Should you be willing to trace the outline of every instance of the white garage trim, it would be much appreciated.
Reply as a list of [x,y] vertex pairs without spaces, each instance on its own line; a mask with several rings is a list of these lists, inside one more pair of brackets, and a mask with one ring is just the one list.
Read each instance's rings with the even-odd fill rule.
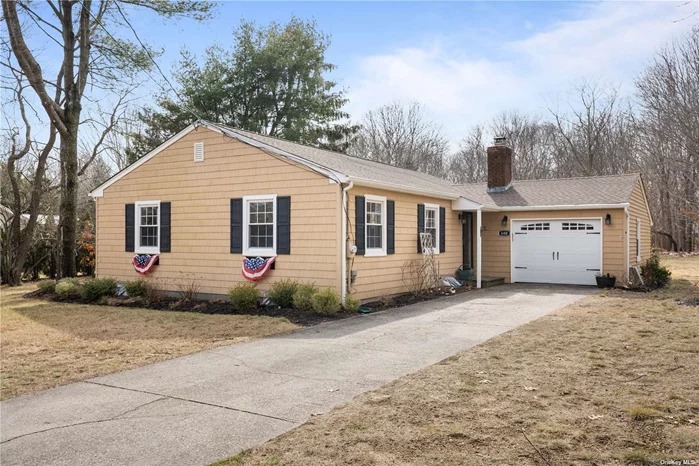
[[526,218],[516,218],[508,219],[510,234],[510,283],[516,283],[515,276],[515,264],[514,259],[515,247],[514,243],[515,233],[513,229],[513,223],[516,222],[554,222],[552,221],[561,222],[569,220],[574,221],[594,220],[600,222],[600,274],[604,274],[604,220],[602,217],[563,217],[553,218],[549,217],[541,218]]

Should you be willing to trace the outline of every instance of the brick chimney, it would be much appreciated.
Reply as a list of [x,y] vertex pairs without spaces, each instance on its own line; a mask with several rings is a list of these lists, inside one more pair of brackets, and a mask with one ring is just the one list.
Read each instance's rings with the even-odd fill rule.
[[504,137],[495,137],[493,145],[487,148],[487,192],[503,192],[510,188],[512,184],[512,149],[506,145]]

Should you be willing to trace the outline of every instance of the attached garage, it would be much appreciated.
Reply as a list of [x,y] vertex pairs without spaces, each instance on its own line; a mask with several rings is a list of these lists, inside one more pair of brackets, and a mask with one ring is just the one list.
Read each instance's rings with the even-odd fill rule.
[[511,246],[512,282],[595,285],[595,275],[602,272],[602,255],[603,251],[602,230],[602,219],[565,218],[557,219],[513,220],[511,226]]

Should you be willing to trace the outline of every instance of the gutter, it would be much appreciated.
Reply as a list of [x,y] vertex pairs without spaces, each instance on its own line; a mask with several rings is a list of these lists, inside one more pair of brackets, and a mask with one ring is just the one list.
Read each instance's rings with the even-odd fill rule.
[[495,212],[510,211],[514,212],[519,211],[535,211],[558,210],[582,210],[605,209],[617,209],[622,208],[627,209],[629,205],[628,201],[627,203],[607,204],[595,204],[573,205],[554,205],[546,206],[548,205],[526,206],[484,206],[483,211],[493,211]]
[[421,195],[443,199],[455,200],[464,197],[458,194],[449,193],[441,191],[434,191],[411,187],[407,187],[404,185],[377,181],[351,176],[349,178],[355,182],[358,186],[370,187],[412,194]]
[[342,220],[341,225],[342,243],[340,244],[341,250],[341,258],[342,266],[341,277],[342,281],[341,288],[341,297],[342,303],[344,306],[348,288],[347,279],[347,225],[348,219],[347,196],[348,191],[354,186],[353,182],[349,181],[348,185],[342,188],[342,203],[341,208]]

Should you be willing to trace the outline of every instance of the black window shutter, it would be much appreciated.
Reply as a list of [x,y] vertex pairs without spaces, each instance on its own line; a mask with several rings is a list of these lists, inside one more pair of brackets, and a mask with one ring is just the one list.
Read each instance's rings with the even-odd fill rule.
[[446,234],[445,230],[446,218],[446,209],[443,207],[439,207],[439,244],[440,242],[439,249],[440,253],[445,252],[445,240]]
[[171,202],[160,202],[160,252],[171,252]]
[[230,200],[230,253],[242,253],[243,233],[243,199],[239,198]]
[[135,252],[135,204],[125,204],[125,252]]
[[388,200],[387,203],[387,254],[395,254],[395,202],[392,200]]
[[355,236],[355,241],[357,249],[357,255],[364,255],[365,253],[365,200],[364,196],[355,196],[355,208],[356,212],[355,229],[356,227]]
[[417,252],[422,254],[422,250],[420,237],[420,233],[423,233],[425,230],[425,208],[424,204],[417,204],[417,227],[418,231],[417,240]]
[[290,196],[284,196],[280,197],[277,197],[277,237],[277,254],[290,254]]

